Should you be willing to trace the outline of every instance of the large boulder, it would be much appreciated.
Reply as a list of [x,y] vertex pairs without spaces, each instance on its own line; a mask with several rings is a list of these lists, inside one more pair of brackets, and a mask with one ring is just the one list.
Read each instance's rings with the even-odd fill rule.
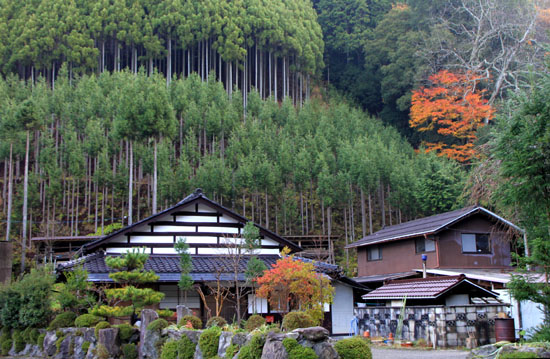
[[47,332],[45,337],[44,339],[43,350],[47,357],[48,356],[52,356],[56,354],[57,349],[56,344],[57,339],[56,332],[54,331],[51,331]]
[[220,358],[225,358],[225,353],[230,344],[232,339],[233,333],[229,332],[222,332],[219,339],[218,352],[218,356],[222,357]]
[[297,333],[305,340],[306,340],[314,342],[322,341],[328,339],[329,335],[330,334],[328,330],[322,327],[318,326],[317,327],[301,328],[296,329],[291,332]]
[[[158,314],[156,311],[149,309],[143,309],[141,313],[140,328],[140,336],[139,355],[139,359],[152,358],[157,358],[157,351],[155,346],[156,342],[160,339],[160,333],[146,330],[148,325],[153,321],[159,318]],[[154,342],[150,341],[154,340]]]
[[263,348],[261,359],[287,359],[288,357],[287,353],[282,343],[283,339],[287,338],[285,334],[278,334],[273,332],[269,332],[266,338],[266,342]]
[[98,339],[98,343],[105,348],[110,357],[115,357],[119,355],[120,349],[120,344],[118,336],[119,328],[106,328],[99,330]]

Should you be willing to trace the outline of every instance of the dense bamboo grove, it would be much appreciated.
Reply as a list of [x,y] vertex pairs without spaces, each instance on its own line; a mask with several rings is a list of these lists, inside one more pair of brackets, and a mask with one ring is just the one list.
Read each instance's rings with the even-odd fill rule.
[[[168,83],[174,75],[188,75],[195,72],[204,80],[212,76],[224,83],[229,95],[236,87],[246,94],[255,87],[263,98],[270,96],[280,99],[290,96],[296,101],[303,101],[310,93],[310,79],[323,65],[324,44],[316,13],[309,0],[287,0],[275,2],[262,0],[212,0],[208,1],[174,0],[161,1],[145,0],[76,0],[70,1],[0,0],[0,33],[8,35],[0,37],[0,70],[2,74],[16,73],[22,78],[35,80],[41,74],[54,87],[60,67],[66,63],[70,75],[127,69],[136,73],[140,67],[146,68],[148,73],[155,71],[164,74]],[[246,95],[243,99],[246,107]]]
[[317,94],[301,107],[294,106],[290,97],[279,104],[271,99],[262,100],[258,92],[250,92],[246,110],[242,106],[242,95],[238,90],[230,96],[219,81],[202,81],[196,73],[185,79],[175,79],[167,88],[164,76],[125,71],[88,76],[70,81],[67,70],[63,68],[53,90],[43,78],[33,84],[11,76],[0,82],[0,116],[1,120],[0,167],[2,201],[0,205],[3,235],[28,247],[30,236],[83,235],[95,232],[100,233],[111,223],[131,223],[176,203],[197,187],[202,187],[206,195],[283,235],[326,234],[339,235],[338,253],[344,261],[343,244],[384,226],[456,206],[462,186],[462,170],[450,161],[427,154],[417,154],[393,129],[383,127],[380,122],[342,103],[323,103]]

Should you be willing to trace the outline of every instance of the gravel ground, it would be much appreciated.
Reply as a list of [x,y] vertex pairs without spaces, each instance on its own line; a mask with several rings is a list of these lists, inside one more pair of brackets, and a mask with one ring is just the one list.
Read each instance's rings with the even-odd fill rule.
[[373,359],[465,359],[469,352],[460,350],[425,350],[403,349],[383,348],[371,346],[371,350],[373,354]]

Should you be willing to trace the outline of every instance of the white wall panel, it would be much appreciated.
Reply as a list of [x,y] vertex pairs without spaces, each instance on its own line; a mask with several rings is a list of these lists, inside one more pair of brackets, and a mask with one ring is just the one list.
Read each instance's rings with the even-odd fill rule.
[[149,243],[173,243],[173,236],[154,236],[141,235],[137,236],[131,236],[130,239],[132,244]]
[[[154,248],[153,253],[154,254],[177,254],[176,250],[173,248]],[[190,251],[192,253],[193,253],[191,249]]]
[[220,222],[223,223],[238,223],[240,222],[228,216],[224,215],[225,216],[220,217]]
[[209,236],[200,236],[202,237],[196,236],[197,237],[191,236],[185,236],[182,238],[186,238],[186,243],[189,244],[217,244],[217,237]]
[[213,208],[204,204],[199,204],[198,208],[199,212],[204,212],[215,213],[217,212],[216,209]]
[[195,232],[196,227],[192,226],[178,226],[162,225],[154,226],[154,231],[157,232]]
[[217,232],[221,233],[238,234],[239,230],[238,228],[222,227],[213,227],[199,226],[198,228],[199,232]]
[[217,221],[217,217],[207,216],[197,216],[190,215],[186,216],[176,216],[176,221],[181,222],[197,222],[216,223]]

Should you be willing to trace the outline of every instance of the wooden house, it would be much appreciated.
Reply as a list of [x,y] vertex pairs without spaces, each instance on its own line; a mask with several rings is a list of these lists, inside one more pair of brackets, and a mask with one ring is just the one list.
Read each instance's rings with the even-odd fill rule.
[[483,207],[472,206],[383,228],[379,231],[347,246],[347,248],[356,248],[358,260],[358,276],[356,280],[361,283],[380,284],[387,280],[418,276],[416,269],[422,268],[423,262],[422,257],[426,258],[425,264],[428,269],[436,269],[453,268],[460,273],[460,269],[475,268],[494,269],[498,270],[509,268],[511,261],[511,248],[510,233],[520,234],[524,232],[517,226]]
[[[248,220],[240,215],[207,198],[199,188],[193,193],[174,206],[83,246],[82,251],[84,255],[81,259],[58,265],[60,270],[69,270],[76,265],[82,265],[88,272],[90,281],[100,283],[111,283],[109,276],[110,270],[105,263],[105,256],[117,256],[135,247],[144,247],[150,255],[145,265],[145,270],[152,270],[161,278],[150,286],[164,293],[165,297],[159,305],[161,309],[175,309],[177,305],[184,304],[205,320],[214,306],[214,296],[208,294],[208,285],[218,281],[229,282],[235,279],[235,269],[237,269],[239,281],[245,282],[245,272],[250,255],[244,255],[236,263],[232,254],[236,245],[242,240],[242,231]],[[326,323],[333,333],[347,333],[353,314],[353,289],[362,286],[345,277],[338,266],[322,262],[314,262],[316,270],[331,277],[336,288],[335,302],[326,316]],[[287,246],[293,254],[302,251],[299,246],[264,227],[254,224],[258,228],[261,239],[261,246],[253,253],[269,267],[280,258],[280,251]],[[179,263],[180,259],[174,247],[179,238],[185,238],[192,258],[192,269],[190,274],[196,285],[201,286],[206,294],[206,300],[202,300],[195,289],[184,293],[177,286],[181,273]],[[256,298],[250,292],[244,299],[241,313],[250,313],[254,311],[276,319],[278,314],[271,309],[265,299]],[[235,302],[225,301],[221,315],[230,321],[235,318]],[[308,261],[309,259],[294,257],[298,260]]]

